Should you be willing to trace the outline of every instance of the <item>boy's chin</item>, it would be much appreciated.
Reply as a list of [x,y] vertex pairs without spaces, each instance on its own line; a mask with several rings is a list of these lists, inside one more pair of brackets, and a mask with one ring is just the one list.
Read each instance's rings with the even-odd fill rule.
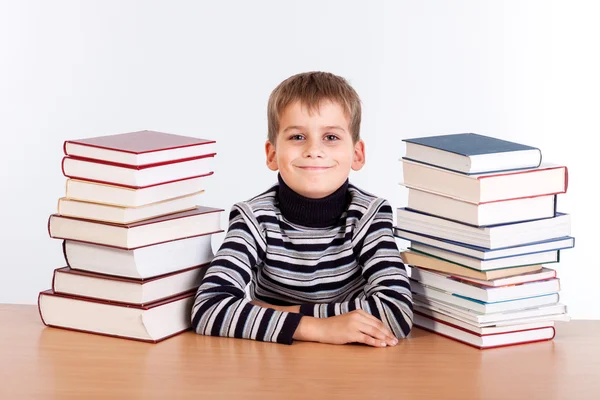
[[291,188],[299,194],[305,197],[313,199],[317,199],[324,198],[330,195],[336,191],[343,183],[339,185],[324,187],[320,187],[318,188],[313,186],[311,187],[306,187],[295,189]]

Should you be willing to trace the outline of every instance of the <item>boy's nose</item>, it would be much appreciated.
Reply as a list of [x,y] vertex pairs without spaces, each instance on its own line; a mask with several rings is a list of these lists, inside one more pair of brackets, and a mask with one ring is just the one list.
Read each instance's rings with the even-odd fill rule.
[[304,152],[304,156],[314,158],[323,156],[323,147],[320,141],[314,141],[310,140],[312,141],[307,141],[306,146]]

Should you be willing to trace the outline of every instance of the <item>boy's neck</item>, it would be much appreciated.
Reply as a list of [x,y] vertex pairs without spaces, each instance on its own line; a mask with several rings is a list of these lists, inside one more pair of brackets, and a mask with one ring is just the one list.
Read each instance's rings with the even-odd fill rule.
[[284,217],[292,223],[308,227],[326,227],[335,225],[347,207],[349,201],[348,190],[349,180],[347,179],[341,187],[331,194],[326,197],[318,199],[308,198],[297,193],[290,188],[283,180],[280,174],[278,174],[279,187],[278,192],[280,210]]

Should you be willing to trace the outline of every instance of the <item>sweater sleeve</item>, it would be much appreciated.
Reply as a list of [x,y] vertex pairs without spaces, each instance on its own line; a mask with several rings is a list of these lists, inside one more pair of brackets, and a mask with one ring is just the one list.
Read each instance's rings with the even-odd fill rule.
[[362,275],[366,282],[364,289],[353,298],[343,302],[323,304],[301,304],[300,309],[301,314],[321,318],[325,318],[350,312],[356,309],[361,309],[381,320],[394,334],[398,338],[405,338],[410,332],[412,327],[413,313],[412,296],[405,266],[402,262],[396,242],[393,236],[393,218],[392,209],[388,202],[382,200],[376,205],[374,211],[365,213],[366,223],[357,227],[357,235],[361,235],[360,230],[365,231],[364,236],[358,240],[358,262],[362,269]]
[[254,305],[245,298],[245,289],[252,279],[252,269],[259,263],[264,250],[259,244],[265,242],[256,239],[260,231],[256,218],[251,217],[250,207],[242,203],[234,205],[230,214],[228,231],[222,245],[215,255],[198,289],[192,309],[192,328],[197,334],[242,338],[290,344],[293,342],[293,336],[302,316],[298,313],[283,312]]

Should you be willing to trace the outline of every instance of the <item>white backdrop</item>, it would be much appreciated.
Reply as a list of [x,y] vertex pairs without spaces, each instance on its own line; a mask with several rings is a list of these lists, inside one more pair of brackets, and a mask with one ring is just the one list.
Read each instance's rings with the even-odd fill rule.
[[[312,1],[290,2],[268,1],[0,1],[0,112],[2,204],[0,303],[36,303],[37,293],[50,287],[53,269],[63,265],[60,241],[48,238],[46,223],[65,187],[60,167],[63,140],[148,129],[218,140],[217,172],[208,185],[204,204],[225,208],[253,196],[275,182],[275,174],[265,167],[263,148],[266,137],[266,104],[270,91],[287,76],[309,70],[326,70],[346,77],[360,94],[364,105],[362,133],[368,151],[366,168],[350,176],[353,183],[391,201],[394,207],[405,206],[406,192],[400,187],[403,138],[446,133],[475,132],[540,147],[546,160],[568,165],[570,174],[569,191],[560,197],[558,210],[572,214],[576,248],[564,252],[557,268],[562,286],[561,298],[574,318],[600,318],[598,283],[600,279],[600,262],[595,252],[600,219],[591,189],[597,181],[594,144],[600,131],[600,60],[598,50],[600,6],[598,2],[558,1]],[[223,239],[216,236],[214,247]]]

